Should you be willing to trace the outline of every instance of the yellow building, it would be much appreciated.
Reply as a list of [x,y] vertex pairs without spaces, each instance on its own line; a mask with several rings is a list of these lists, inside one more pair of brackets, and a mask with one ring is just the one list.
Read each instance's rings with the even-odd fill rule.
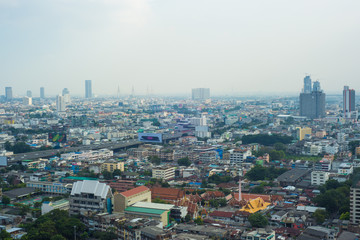
[[258,197],[259,198],[249,200],[245,206],[244,205],[240,211],[245,211],[251,213],[255,213],[261,210],[263,210],[267,208],[270,204],[270,203],[264,201],[262,198]]
[[101,166],[101,170],[104,171],[112,172],[117,169],[121,171],[122,173],[124,170],[124,162],[114,161],[116,160],[112,160],[110,161],[104,162]]
[[299,127],[297,127],[297,137],[299,141],[300,139],[300,141],[304,139],[306,135],[311,135],[312,133],[312,129],[308,127],[303,128]]
[[122,212],[129,206],[137,202],[151,202],[151,193],[150,189],[145,186],[141,186],[136,188],[120,193],[114,195],[114,212]]

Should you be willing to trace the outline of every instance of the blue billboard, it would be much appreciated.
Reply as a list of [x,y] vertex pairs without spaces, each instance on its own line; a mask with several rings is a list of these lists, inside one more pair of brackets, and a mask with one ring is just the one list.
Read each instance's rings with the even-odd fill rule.
[[138,141],[142,142],[155,143],[162,143],[162,134],[160,133],[138,133]]

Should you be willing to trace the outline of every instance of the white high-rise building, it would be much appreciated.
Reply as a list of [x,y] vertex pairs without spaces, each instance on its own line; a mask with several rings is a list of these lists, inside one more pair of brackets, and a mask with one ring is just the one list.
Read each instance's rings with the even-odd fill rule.
[[24,97],[23,100],[23,105],[32,105],[32,97]]
[[65,112],[66,105],[64,97],[62,95],[58,95],[56,99],[56,106],[57,112]]
[[210,98],[210,89],[208,88],[194,88],[196,89],[192,89],[192,99],[195,100],[205,100]]
[[343,109],[344,117],[349,118],[351,117],[352,112],[356,111],[355,110],[355,90],[351,89],[349,89],[349,86],[344,86],[343,95]]

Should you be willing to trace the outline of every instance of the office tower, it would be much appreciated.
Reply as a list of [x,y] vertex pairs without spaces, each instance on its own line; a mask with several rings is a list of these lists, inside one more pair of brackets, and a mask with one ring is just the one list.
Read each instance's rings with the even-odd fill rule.
[[56,106],[57,112],[65,112],[65,104],[64,97],[60,95],[59,94],[56,98]]
[[311,93],[312,91],[312,81],[310,77],[311,76],[306,76],[304,79],[304,84],[303,93]]
[[344,117],[349,118],[351,117],[351,113],[355,111],[355,90],[351,89],[349,89],[349,86],[344,86],[343,95],[343,109]]
[[85,98],[92,98],[92,84],[91,80],[85,80]]
[[205,100],[210,98],[210,89],[208,88],[194,88],[196,89],[192,89],[192,99],[195,100]]
[[320,86],[320,82],[319,81],[315,81],[313,84],[313,88],[312,91],[316,92],[320,92],[321,90]]
[[71,102],[70,91],[66,88],[64,88],[62,92],[62,95],[64,99],[65,104],[70,104]]
[[62,92],[63,97],[65,94],[70,94],[69,90],[67,89],[69,88],[64,88]]
[[41,87],[40,90],[40,98],[43,99],[45,98],[45,92],[44,87]]
[[43,99],[45,98],[45,91],[44,87],[41,87],[40,90],[40,98]]
[[12,100],[13,96],[12,89],[12,87],[5,87],[5,97],[7,101],[8,101]]
[[32,97],[29,97],[27,96],[23,98],[23,105],[29,105],[27,106],[32,105]]
[[30,98],[32,97],[32,91],[28,90],[27,89],[26,96]]
[[[320,83],[317,81],[315,82],[314,82],[312,91],[309,93],[300,93],[300,116],[304,116],[311,119],[325,117],[325,93],[323,93],[320,87]],[[305,85],[304,88],[305,90]]]

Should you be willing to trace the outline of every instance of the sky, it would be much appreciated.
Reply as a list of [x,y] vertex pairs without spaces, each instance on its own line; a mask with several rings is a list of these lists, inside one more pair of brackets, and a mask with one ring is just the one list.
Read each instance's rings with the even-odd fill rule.
[[322,89],[327,93],[341,93],[345,84],[359,92],[360,84],[360,0],[297,0],[140,0],[0,0],[0,94],[4,94],[4,88],[11,85],[15,96],[24,96],[27,90],[31,90],[34,97],[39,96],[39,88],[43,86],[47,95],[60,94],[63,88],[68,88],[72,95],[84,96],[85,79],[92,79],[94,95],[116,95],[119,87],[121,95],[130,94],[133,86],[135,94],[173,95],[184,94],[189,96],[192,88],[209,87],[212,95],[242,95],[248,93],[263,94],[300,93],[305,75],[310,74],[313,80],[320,80]]

